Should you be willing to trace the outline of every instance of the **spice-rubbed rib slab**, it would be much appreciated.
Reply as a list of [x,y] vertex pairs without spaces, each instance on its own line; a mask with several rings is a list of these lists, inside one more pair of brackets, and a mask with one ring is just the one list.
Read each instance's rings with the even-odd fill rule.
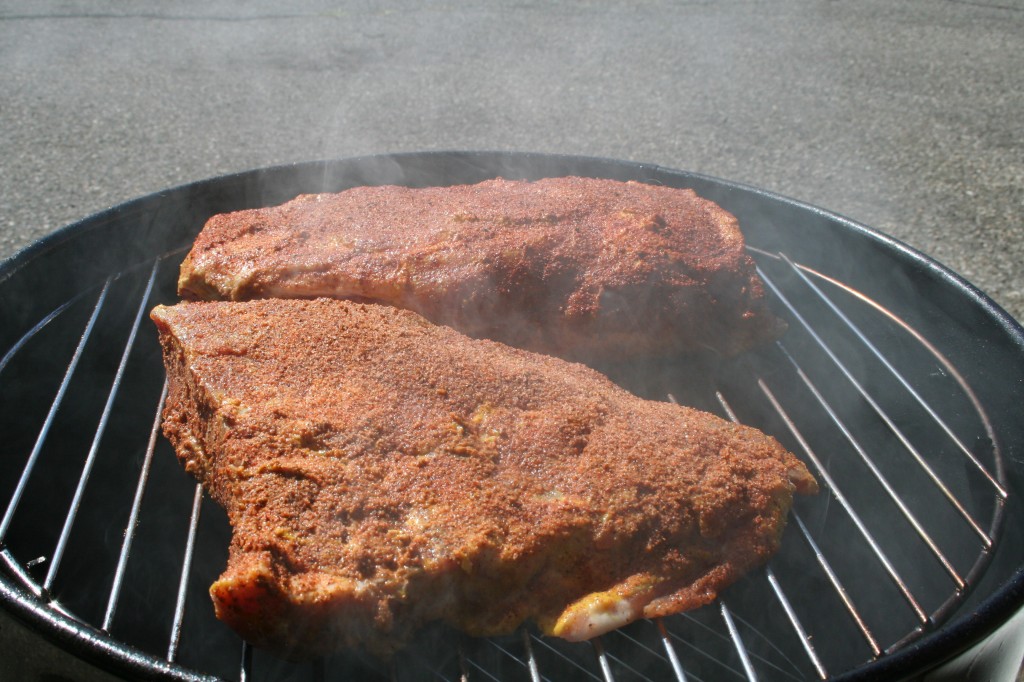
[[682,406],[639,399],[585,366],[468,337],[406,310],[342,300],[276,300],[185,303],[153,310],[171,386],[163,428],[186,468],[227,511],[233,530],[228,567],[210,589],[217,615],[253,643],[295,657],[360,646],[381,655],[393,651],[424,623],[441,620],[474,635],[505,633],[533,618],[545,633],[573,640],[586,639],[639,618],[665,615],[700,606],[776,550],[794,492],[812,492],[817,484],[800,461],[760,432]]
[[179,292],[182,298],[208,300],[335,297],[369,300],[414,310],[436,323],[449,325],[471,336],[588,362],[708,350],[729,357],[779,335],[785,326],[767,311],[762,288],[735,217],[689,190],[631,182],[563,176],[533,182],[497,180],[450,187],[357,187],[335,194],[304,195],[280,206],[220,214],[209,219],[180,270]]

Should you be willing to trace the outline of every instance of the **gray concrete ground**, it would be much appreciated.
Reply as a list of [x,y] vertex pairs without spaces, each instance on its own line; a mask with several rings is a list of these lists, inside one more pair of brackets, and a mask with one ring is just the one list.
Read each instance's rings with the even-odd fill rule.
[[0,10],[0,258],[69,222],[133,197],[185,182],[270,164],[394,151],[437,149],[518,150],[593,155],[657,163],[749,183],[828,208],[892,234],[945,263],[982,288],[1019,320],[1024,315],[1024,0],[842,2],[819,0],[732,1],[602,0],[495,2],[225,2],[138,3],[4,0]]

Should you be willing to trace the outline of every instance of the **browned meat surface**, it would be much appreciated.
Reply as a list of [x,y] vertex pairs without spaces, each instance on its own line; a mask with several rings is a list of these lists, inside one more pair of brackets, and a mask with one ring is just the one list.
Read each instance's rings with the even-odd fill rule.
[[344,297],[381,302],[412,310],[473,337],[498,340],[517,347],[587,361],[709,350],[729,357],[779,335],[784,325],[766,311],[763,290],[734,216],[690,191],[632,182],[569,177],[526,182],[497,179],[473,185],[416,189],[401,187],[358,187],[336,194],[305,195],[283,205],[213,216],[202,230],[181,269],[179,292],[184,299],[222,299]]
[[812,492],[817,484],[800,461],[765,434],[686,407],[639,399],[585,366],[468,337],[405,310],[343,300],[184,303],[154,310],[171,387],[163,427],[184,465],[227,511],[233,530],[228,567],[210,590],[218,616],[253,643],[296,657],[349,646],[384,653],[394,650],[421,624],[441,620],[476,636],[510,632],[525,619],[535,619],[544,632],[574,640],[586,639],[641,617],[661,616],[700,606],[776,550],[794,492]]

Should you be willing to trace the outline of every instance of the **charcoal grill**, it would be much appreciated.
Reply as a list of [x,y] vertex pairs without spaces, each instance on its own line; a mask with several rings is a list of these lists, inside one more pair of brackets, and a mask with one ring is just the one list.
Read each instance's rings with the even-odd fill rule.
[[[589,158],[507,153],[427,153],[368,157],[276,167],[208,180],[142,198],[69,226],[0,265],[0,565],[0,607],[71,658],[83,659],[120,677],[177,680],[489,679],[560,680],[898,679],[925,670],[976,642],[1022,606],[1022,539],[1001,529],[1020,526],[1024,431],[1019,401],[1024,380],[1024,330],[974,287],[932,260],[875,231],[820,209],[739,184],[649,165]],[[229,531],[224,515],[180,468],[157,426],[166,391],[156,334],[145,315],[156,304],[174,302],[177,267],[203,222],[213,213],[281,203],[302,192],[333,191],[361,184],[441,185],[474,182],[497,176],[531,179],[572,174],[690,187],[738,216],[776,312],[790,323],[783,340],[733,361],[696,366],[687,359],[607,367],[614,378],[642,395],[694,405],[772,433],[807,463],[822,484],[822,494],[797,501],[779,553],[765,566],[729,589],[712,606],[663,620],[639,622],[588,643],[572,644],[541,636],[530,627],[504,638],[472,639],[439,626],[423,631],[408,651],[387,665],[353,654],[296,665],[249,647],[214,619],[206,588],[224,567]]]

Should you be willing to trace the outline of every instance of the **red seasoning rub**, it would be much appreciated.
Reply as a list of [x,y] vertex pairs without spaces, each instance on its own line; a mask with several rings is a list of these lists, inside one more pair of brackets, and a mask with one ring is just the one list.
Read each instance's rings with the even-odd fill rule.
[[662,616],[698,607],[776,551],[794,492],[813,492],[817,485],[802,463],[766,434],[690,408],[639,399],[585,366],[464,336],[405,310],[345,300],[273,300],[182,304],[154,309],[170,385],[163,428],[185,467],[227,511],[233,530],[228,567],[210,589],[218,616],[254,644],[297,658],[357,646],[382,655],[394,650],[425,622],[442,621],[473,635],[507,633],[532,618],[547,635],[583,640],[643,617]]
[[497,179],[470,185],[418,189],[394,186],[352,188],[337,194],[304,195],[280,206],[216,215],[207,222],[181,268],[179,294],[186,299],[223,300],[334,297],[379,302],[416,311],[435,323],[446,324],[472,337],[498,340],[514,346],[589,362],[709,350],[730,357],[779,335],[785,326],[766,310],[763,290],[735,217],[687,189],[591,178],[565,177],[528,182]]

